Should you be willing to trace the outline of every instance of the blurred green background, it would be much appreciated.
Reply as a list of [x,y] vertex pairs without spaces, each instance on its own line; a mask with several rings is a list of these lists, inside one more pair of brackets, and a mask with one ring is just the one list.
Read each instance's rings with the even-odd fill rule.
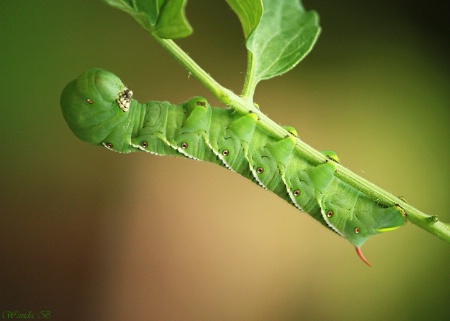
[[[177,104],[194,95],[203,95],[216,105],[217,101],[129,17],[98,0],[56,1],[0,1],[1,162],[0,173],[0,311],[19,311],[24,313],[50,310],[54,320],[449,320],[450,245],[412,225],[371,239],[362,249],[374,266],[370,269],[358,259],[352,246],[291,206],[236,174],[206,163],[140,154],[121,155],[77,140],[66,125],[60,112],[59,97],[65,84],[93,66],[116,72],[133,91],[138,100],[169,100]],[[336,150],[344,165],[430,214],[438,214],[442,220],[450,222],[449,179],[449,112],[450,108],[449,17],[444,2],[378,1],[303,1],[306,8],[319,11],[323,31],[313,52],[295,69],[282,77],[261,83],[255,96],[263,111],[280,124],[296,126],[301,139],[316,148]],[[244,43],[239,22],[223,0],[190,0],[186,11],[195,35],[177,42],[206,70],[221,83],[239,93],[246,67]]]

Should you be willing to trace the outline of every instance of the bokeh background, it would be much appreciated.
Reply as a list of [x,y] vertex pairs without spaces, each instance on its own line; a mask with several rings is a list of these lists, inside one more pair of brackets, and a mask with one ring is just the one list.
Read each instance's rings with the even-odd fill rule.
[[[362,249],[374,266],[370,269],[358,259],[352,246],[291,206],[247,180],[211,164],[143,154],[121,155],[77,140],[66,125],[60,111],[59,96],[66,83],[93,66],[115,71],[134,92],[137,100],[168,100],[177,104],[194,95],[205,95],[214,105],[218,102],[129,17],[98,0],[56,1],[0,1],[0,164],[0,312],[15,311],[38,314],[42,309],[51,311],[51,320],[353,320],[449,320],[450,245],[410,224],[400,230],[372,238]],[[337,150],[343,164],[396,195],[401,195],[426,213],[439,215],[442,220],[450,222],[449,179],[449,112],[450,108],[449,15],[444,1],[344,1],[303,0],[305,7],[319,11],[323,30],[315,49],[297,68],[282,77],[261,83],[255,96],[263,111],[280,124],[296,126],[301,138],[315,148]],[[214,78],[237,93],[242,87],[246,64],[244,41],[237,18],[222,0],[190,0],[186,13],[196,33],[178,42]]]

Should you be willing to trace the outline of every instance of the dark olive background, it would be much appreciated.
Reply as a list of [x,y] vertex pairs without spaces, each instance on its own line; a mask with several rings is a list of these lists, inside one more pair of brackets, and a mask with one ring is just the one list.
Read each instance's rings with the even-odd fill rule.
[[[238,175],[207,163],[141,154],[122,155],[78,141],[65,124],[60,111],[59,96],[66,83],[93,66],[115,71],[134,92],[137,100],[169,100],[177,104],[194,95],[205,95],[214,105],[218,102],[129,17],[97,0],[53,1],[0,1],[0,90],[1,94],[0,211],[0,311],[18,311],[24,313],[50,310],[54,320],[448,320],[450,245],[410,224],[399,230],[372,238],[362,249],[374,266],[370,269],[358,259],[351,245],[291,206]],[[296,126],[301,139],[318,149],[334,149],[340,156],[343,164],[396,195],[401,195],[424,212],[437,215],[450,222],[449,206],[449,111],[450,107],[449,68],[449,15],[442,1],[336,1],[304,0],[305,7],[319,11],[323,30],[315,49],[296,69],[281,77],[260,84],[255,97],[264,112],[280,124]],[[238,20],[222,0],[190,0],[186,13],[195,30],[194,36],[177,42],[206,70],[221,83],[239,93],[246,67],[244,41]]]

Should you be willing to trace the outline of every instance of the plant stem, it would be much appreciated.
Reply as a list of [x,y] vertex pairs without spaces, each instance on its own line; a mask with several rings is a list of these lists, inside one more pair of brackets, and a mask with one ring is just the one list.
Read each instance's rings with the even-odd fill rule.
[[242,93],[242,98],[250,102],[253,102],[253,98],[255,90],[254,71],[255,69],[253,65],[253,54],[250,52],[248,52],[247,71],[247,73],[245,79],[244,87]]
[[[238,112],[243,113],[253,112],[259,116],[261,126],[274,137],[283,138],[289,133],[279,125],[274,122],[253,105],[251,96],[253,92],[254,88],[247,88],[248,84],[244,87],[243,97],[238,96],[228,89],[222,86],[217,82],[199,66],[177,45],[172,40],[162,39],[153,35],[157,42],[159,43],[197,79],[223,103],[230,106]],[[437,216],[431,216],[422,212],[395,196],[354,173],[340,164],[336,164],[336,176],[340,179],[361,192],[367,195],[372,199],[385,206],[391,206],[398,205],[405,210],[409,221],[450,244],[450,225],[442,222],[438,220]],[[313,165],[323,164],[328,159],[321,153],[299,139],[297,139],[296,149],[301,155]]]
[[216,81],[207,73],[184,51],[171,39],[163,39],[153,35],[156,41],[163,47],[178,61],[198,80],[210,91],[223,103],[227,105],[230,104],[230,96],[232,92],[226,88],[222,86]]

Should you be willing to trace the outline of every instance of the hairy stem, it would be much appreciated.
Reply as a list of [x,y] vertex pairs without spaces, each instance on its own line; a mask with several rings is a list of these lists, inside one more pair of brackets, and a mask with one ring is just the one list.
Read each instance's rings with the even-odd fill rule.
[[230,103],[230,96],[232,92],[226,88],[222,86],[200,67],[196,62],[171,39],[163,39],[153,35],[157,42],[163,47],[178,61],[198,80],[210,91],[224,104],[229,105]]
[[255,90],[255,83],[254,79],[255,73],[254,71],[255,69],[253,65],[253,54],[250,52],[248,52],[247,70],[247,74],[246,74],[244,87],[242,93],[242,97],[246,100],[252,103]]
[[[217,82],[199,66],[178,46],[171,40],[162,39],[154,35],[155,40],[159,43],[197,79],[223,103],[230,106],[235,110],[242,113],[254,112],[258,115],[262,126],[274,137],[283,138],[289,133],[269,118],[253,105],[251,96],[253,89],[247,88],[248,84],[244,87],[243,97],[238,96],[228,89],[222,86]],[[438,220],[437,216],[431,216],[422,212],[395,196],[354,173],[340,164],[336,164],[337,169],[336,176],[356,189],[367,195],[381,204],[388,206],[398,205],[405,210],[409,221],[450,244],[450,225],[442,222]],[[306,159],[315,165],[323,163],[328,160],[324,155],[299,139],[297,139],[296,150]]]

